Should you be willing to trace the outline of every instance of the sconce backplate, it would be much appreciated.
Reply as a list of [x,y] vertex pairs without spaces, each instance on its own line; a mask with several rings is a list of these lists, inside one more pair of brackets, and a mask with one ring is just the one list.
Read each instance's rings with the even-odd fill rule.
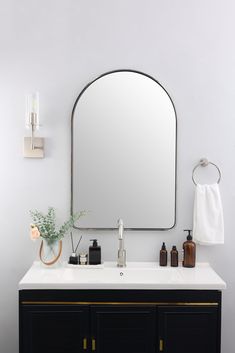
[[34,149],[32,149],[31,141],[31,137],[24,137],[24,145],[23,156],[26,158],[44,158],[44,138],[34,137]]

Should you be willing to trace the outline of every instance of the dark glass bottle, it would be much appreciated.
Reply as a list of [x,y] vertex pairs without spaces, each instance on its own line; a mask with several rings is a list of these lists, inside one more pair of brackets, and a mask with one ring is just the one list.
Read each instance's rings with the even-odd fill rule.
[[176,246],[173,246],[171,252],[171,266],[174,267],[178,267],[178,252]]
[[191,268],[195,267],[196,257],[196,246],[195,242],[192,241],[192,237],[190,233],[192,231],[190,230],[183,230],[188,232],[187,241],[186,240],[183,244],[183,264],[182,262],[183,267],[186,267]]
[[162,247],[160,251],[160,262],[159,260],[160,266],[167,266],[167,252],[166,247],[164,242],[163,241]]
[[89,247],[89,264],[92,265],[96,265],[101,264],[101,248],[102,247],[98,246],[97,239],[91,239],[92,242],[93,240],[93,245]]

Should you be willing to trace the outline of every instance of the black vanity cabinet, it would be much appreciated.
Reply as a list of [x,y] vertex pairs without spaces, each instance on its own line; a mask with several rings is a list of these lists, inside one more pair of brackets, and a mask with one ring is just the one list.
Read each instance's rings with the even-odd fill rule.
[[202,306],[166,306],[158,308],[159,334],[159,346],[160,350],[166,353],[215,353],[219,352],[219,339],[220,335],[219,331],[218,312],[218,307]]
[[221,292],[216,290],[82,290],[21,290],[19,296],[20,344],[20,353],[78,353],[82,352],[93,353],[161,353],[220,353]]
[[116,306],[112,305],[97,305],[91,307],[91,334],[96,340],[96,352],[98,353],[156,353],[156,308],[153,306],[141,305],[135,306],[120,305]]
[[54,305],[50,304],[45,304],[25,305],[23,308],[21,321],[23,332],[21,339],[21,348],[20,352],[25,353],[78,353],[83,352],[88,343],[86,340],[87,333],[89,328],[89,306],[61,305]]

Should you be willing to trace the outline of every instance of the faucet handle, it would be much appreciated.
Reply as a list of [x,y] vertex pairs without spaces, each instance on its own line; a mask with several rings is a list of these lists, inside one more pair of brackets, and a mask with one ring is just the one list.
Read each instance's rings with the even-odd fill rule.
[[126,252],[124,248],[124,241],[123,236],[124,226],[123,221],[122,219],[118,219],[119,237],[119,242],[118,257],[117,266],[120,267],[125,267],[126,265]]
[[118,219],[118,223],[119,233],[119,239],[122,239],[123,237],[124,226],[123,221],[122,219]]
[[122,219],[120,219],[122,218],[118,219],[117,223],[119,227],[122,226],[122,228],[124,224]]

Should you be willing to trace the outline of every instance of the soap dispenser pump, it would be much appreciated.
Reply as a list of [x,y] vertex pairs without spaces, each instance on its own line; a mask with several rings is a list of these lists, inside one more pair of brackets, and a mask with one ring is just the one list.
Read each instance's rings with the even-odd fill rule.
[[187,239],[188,240],[183,243],[183,264],[182,262],[183,267],[187,267],[190,268],[195,267],[196,255],[196,244],[192,240],[191,230],[187,229],[183,231],[185,231],[188,232]]
[[91,245],[89,248],[89,264],[92,265],[96,265],[101,264],[101,248],[98,244],[97,239],[92,239],[89,241],[93,241],[92,247]]

